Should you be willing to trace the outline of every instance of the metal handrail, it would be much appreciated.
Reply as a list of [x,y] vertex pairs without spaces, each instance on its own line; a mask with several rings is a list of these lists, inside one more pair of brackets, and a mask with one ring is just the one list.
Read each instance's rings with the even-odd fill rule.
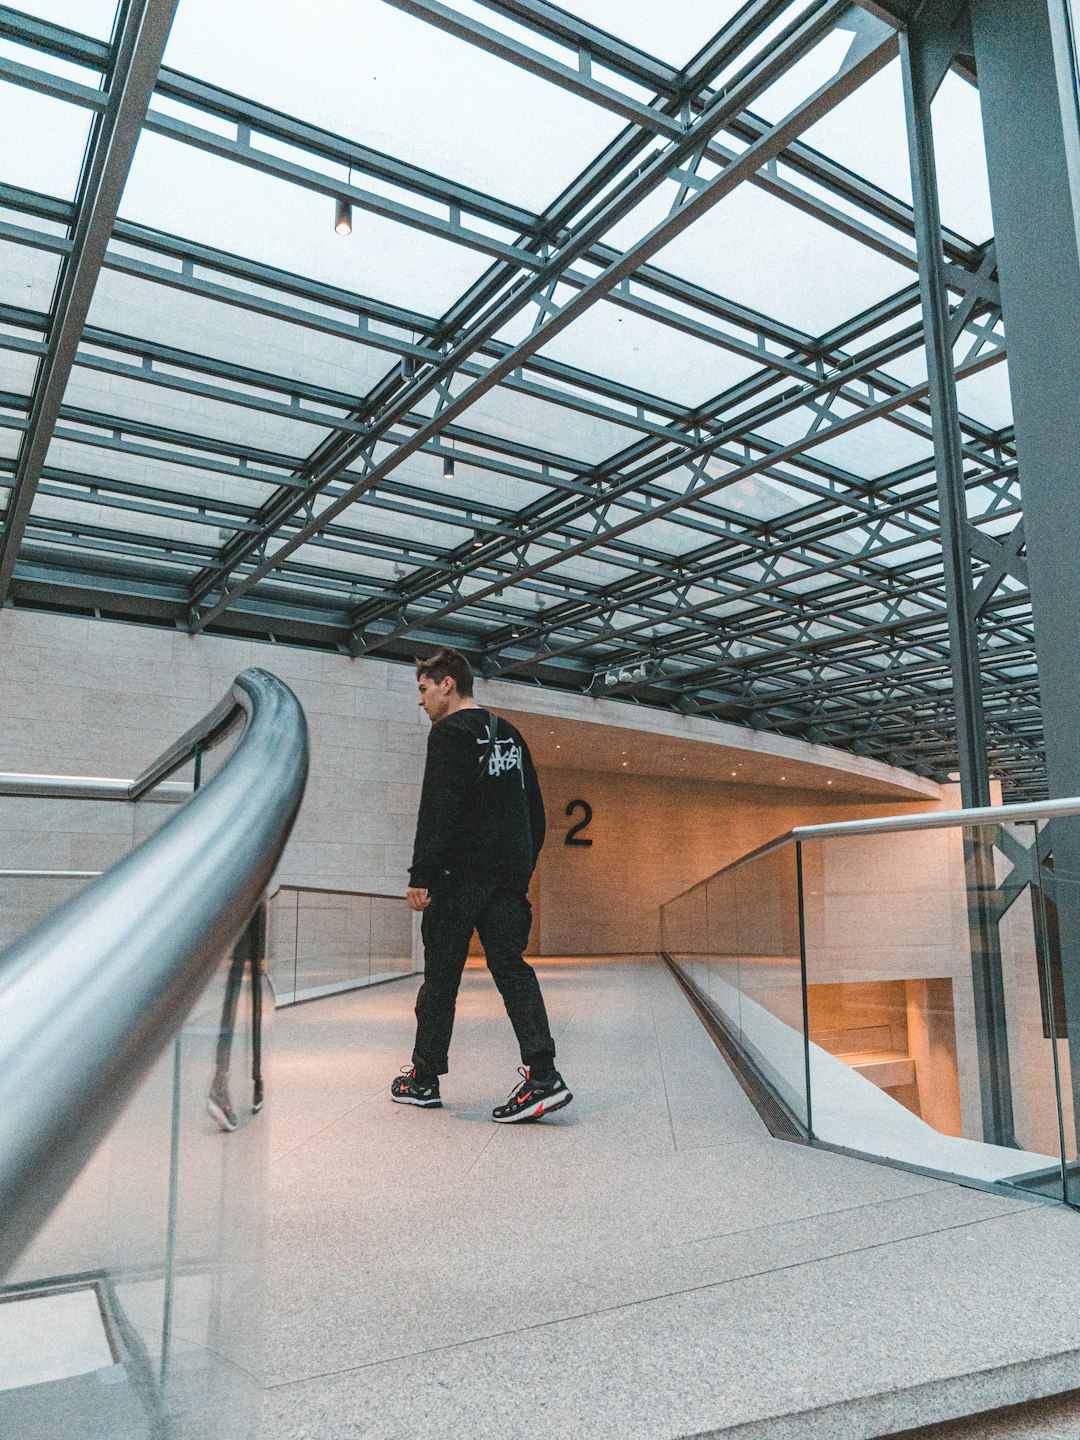
[[63,776],[14,773],[0,773],[0,797],[99,800],[129,802],[136,798],[151,802],[180,804],[189,799],[194,791],[191,782],[167,782],[147,793],[145,785],[137,798],[131,791],[140,781],[105,777]]
[[4,869],[0,869],[0,879],[72,879],[97,878],[106,872],[96,870]]
[[757,847],[663,902],[661,907],[671,904],[716,879],[795,842],[960,826],[969,827],[1054,819],[1080,815],[1080,798],[1064,798],[1040,802],[972,808],[966,810],[921,812],[913,814],[877,817],[796,827]]
[[131,785],[133,797],[183,763],[196,746],[215,743],[241,714],[247,717],[244,734],[218,772],[166,823],[99,879],[0,955],[0,1276],[5,1272],[51,1212],[185,1019],[221,959],[246,924],[274,871],[301,803],[307,775],[307,729],[302,709],[289,687],[262,669],[249,669],[237,676],[223,701]]
[[268,900],[272,900],[283,891],[287,890],[303,893],[346,895],[358,898],[382,898],[404,902],[406,897],[404,893],[391,894],[383,892],[347,890],[336,887],[327,887],[295,884],[291,882],[283,882],[268,896]]

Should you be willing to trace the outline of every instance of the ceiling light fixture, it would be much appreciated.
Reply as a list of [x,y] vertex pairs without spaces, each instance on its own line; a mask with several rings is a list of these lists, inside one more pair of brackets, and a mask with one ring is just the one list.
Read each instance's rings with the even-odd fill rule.
[[335,230],[337,234],[344,236],[352,235],[352,206],[350,202],[344,199],[338,199],[335,208]]

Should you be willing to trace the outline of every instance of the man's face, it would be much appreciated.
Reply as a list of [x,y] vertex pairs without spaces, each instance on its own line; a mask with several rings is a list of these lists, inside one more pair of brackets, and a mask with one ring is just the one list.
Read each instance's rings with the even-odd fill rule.
[[418,683],[418,703],[425,711],[432,724],[436,723],[449,713],[456,693],[456,687],[452,678],[448,676],[438,683],[426,676],[420,676]]

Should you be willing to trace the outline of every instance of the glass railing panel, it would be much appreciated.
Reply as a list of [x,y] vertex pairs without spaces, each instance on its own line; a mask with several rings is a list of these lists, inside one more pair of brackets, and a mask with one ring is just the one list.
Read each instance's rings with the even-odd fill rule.
[[706,923],[705,970],[700,987],[717,1017],[734,1040],[741,1045],[741,981],[736,874],[722,873],[708,880],[703,887],[706,898]]
[[728,1033],[795,1117],[805,1127],[807,1116],[803,1034],[797,864],[794,844],[752,857],[723,871],[662,907],[662,940],[664,948]]
[[413,973],[415,966],[413,956],[413,915],[402,898],[372,895],[371,899],[370,926],[370,961],[369,978],[372,983]]
[[296,980],[300,894],[295,888],[282,887],[269,898],[267,914],[268,933],[267,948],[267,966],[277,1005],[287,1005],[296,999]]
[[807,1120],[797,860],[796,846],[788,845],[751,859],[731,872],[736,882],[742,1045],[764,1079],[804,1126]]
[[402,897],[284,885],[271,898],[269,909],[269,964],[278,1006],[317,998],[415,973],[412,915]]
[[297,933],[296,992],[299,999],[330,993],[368,980],[370,973],[371,898],[367,895],[304,890],[300,892]]
[[1030,899],[1036,922],[1037,961],[1040,978],[1040,1015],[1029,1019],[1028,1034],[1043,1036],[1043,1047],[1054,1067],[1060,1103],[1059,1147],[1064,1157],[1063,1178],[1068,1202],[1080,1207],[1080,1168],[1077,1139],[1080,1128],[1080,819],[1075,817],[1039,824],[1037,884],[1031,888]]
[[94,874],[87,875],[45,871],[19,870],[13,868],[0,870],[0,951],[13,943],[84,888],[93,883]]
[[1028,822],[809,839],[802,842],[810,1085],[815,1138],[943,1173],[988,1181],[1045,1186],[1061,1195],[1058,1095],[1052,1042],[1045,1035],[1033,877],[1037,874],[1034,827]]
[[[256,992],[249,958],[238,965],[229,957],[218,969],[174,1043],[152,1070],[103,1144],[0,1290],[0,1434],[58,1440],[86,1434],[142,1440],[167,1434],[175,1440],[245,1440],[257,1433],[261,1360],[261,1258],[264,1224],[266,1115],[254,1110],[254,1044],[273,1011],[258,962]],[[208,1111],[208,1096],[224,1099],[227,1073],[227,1101],[237,1129],[224,1131]],[[236,1003],[230,1038],[230,975]]]
[[708,937],[706,887],[699,885],[675,898],[661,909],[661,947],[673,960],[692,983],[701,988],[707,969]]

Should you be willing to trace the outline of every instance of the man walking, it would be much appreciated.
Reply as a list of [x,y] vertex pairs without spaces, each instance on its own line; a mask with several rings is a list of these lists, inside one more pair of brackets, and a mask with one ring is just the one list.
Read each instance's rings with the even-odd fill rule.
[[493,1120],[505,1123],[537,1118],[567,1105],[573,1097],[555,1068],[555,1048],[537,978],[523,957],[532,921],[527,889],[545,834],[543,802],[531,757],[521,734],[505,720],[478,706],[473,698],[473,673],[465,656],[449,647],[416,664],[419,701],[431,724],[407,901],[411,909],[423,912],[424,978],[416,1003],[417,1030],[411,1064],[391,1084],[393,1101],[431,1108],[441,1105],[439,1077],[446,1072],[458,990],[473,931],[478,931],[487,963],[516,1034],[523,1064],[523,1079],[504,1104],[493,1110]]

